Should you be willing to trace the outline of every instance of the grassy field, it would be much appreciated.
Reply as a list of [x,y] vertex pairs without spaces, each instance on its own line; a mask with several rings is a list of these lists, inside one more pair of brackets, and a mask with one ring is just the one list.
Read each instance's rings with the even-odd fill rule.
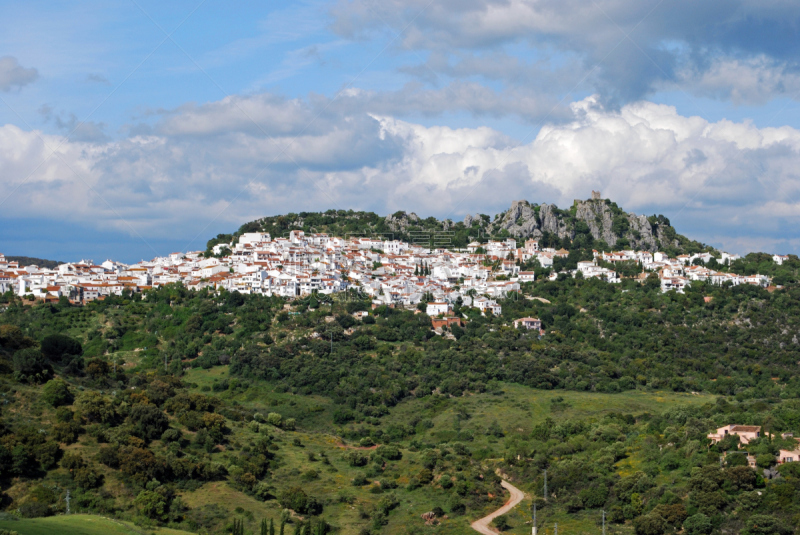
[[0,529],[4,529],[16,531],[21,535],[153,535],[189,535],[189,532],[160,528],[147,529],[133,526],[127,523],[94,515],[77,514],[66,516],[58,516],[43,518],[19,520],[0,520]]

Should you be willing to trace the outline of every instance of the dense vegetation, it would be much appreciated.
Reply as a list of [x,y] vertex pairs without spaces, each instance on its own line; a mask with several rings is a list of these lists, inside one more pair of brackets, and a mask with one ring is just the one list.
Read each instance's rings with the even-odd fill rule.
[[[500,224],[505,212],[492,216],[479,214],[466,226],[463,221],[439,220],[434,217],[421,218],[415,215],[400,211],[386,217],[370,212],[348,210],[329,210],[325,212],[304,212],[265,217],[245,224],[232,234],[220,234],[208,241],[206,253],[210,255],[213,247],[218,244],[230,242],[245,232],[268,232],[273,237],[287,237],[292,230],[302,230],[307,233],[327,233],[332,236],[346,237],[377,237],[389,240],[397,239],[427,247],[444,247],[463,248],[473,241],[484,243],[491,239],[506,239],[512,237]],[[605,241],[593,239],[588,224],[577,217],[576,206],[563,211],[552,205],[552,212],[569,232],[570,236],[561,237],[546,231],[540,239],[541,246],[589,251],[593,248],[608,251],[612,249]],[[690,254],[705,251],[714,251],[711,247],[678,234],[663,215],[654,215],[648,218],[654,230],[661,228],[670,244],[664,244],[663,251],[673,256],[684,253]],[[612,230],[618,236],[617,249],[626,248],[629,244],[627,239],[621,238],[630,232],[628,215],[613,202],[606,200],[606,204],[614,215]],[[533,204],[535,217],[539,218],[539,205]]]
[[32,257],[22,256],[5,256],[5,259],[10,262],[18,262],[20,266],[36,265],[41,268],[55,269],[58,265],[63,264],[63,262]]
[[[295,533],[418,533],[427,528],[441,533],[467,533],[469,523],[505,502],[499,472],[536,499],[539,522],[557,522],[564,532],[596,532],[604,509],[611,532],[656,535],[683,530],[688,534],[732,533],[789,535],[800,522],[800,471],[792,463],[775,468],[776,450],[795,446],[779,432],[800,432],[800,381],[797,374],[800,303],[796,257],[781,266],[767,265],[764,256],[751,255],[729,267],[740,272],[769,269],[787,285],[777,290],[749,286],[715,287],[696,282],[683,294],[660,292],[657,279],[613,285],[579,278],[525,284],[523,295],[501,301],[503,316],[485,317],[471,307],[456,307],[470,321],[441,335],[434,334],[426,314],[385,307],[371,309],[369,300],[357,295],[313,296],[289,303],[277,298],[189,290],[176,285],[77,306],[68,303],[32,304],[6,293],[0,323],[0,498],[6,511],[25,518],[64,513],[66,490],[70,490],[72,512],[92,512],[138,522],[206,533],[230,533],[234,528],[255,534],[264,518]],[[734,438],[710,447],[706,433],[728,423],[761,425],[774,434],[738,450]],[[497,523],[512,533],[529,533],[529,499]],[[546,335],[516,330],[507,325],[523,315],[542,318]],[[576,246],[564,263],[575,262],[587,249]],[[758,471],[746,466],[745,450],[757,458]],[[543,497],[544,469],[548,478],[548,500]],[[429,528],[420,515],[433,512]],[[351,314],[368,309],[363,321]]]

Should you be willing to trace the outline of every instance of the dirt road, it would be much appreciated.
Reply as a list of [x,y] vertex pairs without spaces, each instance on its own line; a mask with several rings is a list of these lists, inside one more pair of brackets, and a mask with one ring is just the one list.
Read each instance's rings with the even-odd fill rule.
[[508,512],[523,500],[524,493],[506,481],[502,481],[501,485],[510,492],[510,498],[502,507],[488,515],[472,523],[471,527],[478,532],[484,535],[496,535],[500,532],[489,526],[493,519]]

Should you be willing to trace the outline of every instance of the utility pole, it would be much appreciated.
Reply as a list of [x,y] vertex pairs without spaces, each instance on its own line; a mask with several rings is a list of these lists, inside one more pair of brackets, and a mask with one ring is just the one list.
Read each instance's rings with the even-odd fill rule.
[[69,515],[70,513],[70,492],[71,491],[67,490],[66,499],[65,498],[66,504],[66,514]]
[[[534,500],[533,507],[533,520],[532,535],[538,535],[537,532],[536,509],[536,504]],[[534,499],[535,501],[535,496]]]
[[545,468],[544,473],[544,481],[543,496],[546,501],[548,497],[547,482],[547,471]]
[[605,512],[603,509],[602,516],[602,535],[604,535],[606,534],[605,523]]
[[554,525],[554,535],[558,535],[558,525],[556,522]]

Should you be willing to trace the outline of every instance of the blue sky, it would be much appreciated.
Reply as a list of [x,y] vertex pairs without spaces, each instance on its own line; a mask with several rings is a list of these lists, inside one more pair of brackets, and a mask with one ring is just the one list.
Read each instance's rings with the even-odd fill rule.
[[135,261],[176,250],[201,249],[207,239],[257,217],[293,211],[351,208],[387,213],[402,209],[458,220],[468,213],[498,213],[518,198],[564,206],[598,188],[629,211],[666,214],[681,233],[732,251],[800,252],[797,224],[800,211],[800,67],[798,63],[800,7],[789,1],[711,0],[705,2],[642,0],[348,0],[255,3],[119,1],[28,2],[0,4],[0,204],[0,252],[67,260],[85,258]]

